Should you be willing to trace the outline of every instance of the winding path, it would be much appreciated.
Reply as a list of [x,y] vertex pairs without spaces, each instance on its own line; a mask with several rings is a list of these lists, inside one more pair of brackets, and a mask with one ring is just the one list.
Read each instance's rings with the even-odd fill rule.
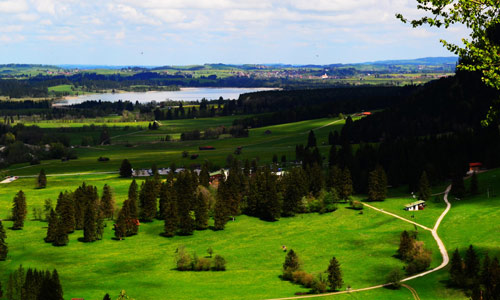
[[[431,232],[438,245],[440,251],[443,258],[442,263],[437,267],[424,272],[403,279],[401,282],[405,282],[417,278],[422,277],[429,274],[437,271],[445,267],[449,262],[449,258],[448,253],[444,244],[438,235],[437,231],[442,221],[451,208],[451,204],[448,200],[448,195],[451,189],[451,184],[445,190],[443,198],[446,204],[446,208],[437,220],[433,228],[431,229],[425,226],[409,220],[395,214],[377,208],[371,205],[364,203],[363,204],[368,207],[379,212],[383,213],[420,227]],[[359,292],[381,288],[391,285],[387,283],[369,287],[336,292],[320,294],[310,295],[297,296],[281,298],[267,299],[268,300],[276,300],[297,299],[314,298],[330,296],[340,294],[344,294],[348,293]]]

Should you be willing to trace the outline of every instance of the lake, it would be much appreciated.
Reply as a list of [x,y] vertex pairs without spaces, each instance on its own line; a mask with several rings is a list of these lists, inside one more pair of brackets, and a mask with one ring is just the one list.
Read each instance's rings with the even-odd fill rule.
[[65,97],[65,100],[58,101],[56,105],[65,105],[78,104],[87,101],[96,100],[116,102],[120,100],[143,103],[154,101],[159,102],[169,100],[182,101],[194,101],[204,99],[211,100],[218,99],[221,97],[225,99],[238,99],[240,94],[260,91],[273,90],[273,88],[181,88],[180,91],[161,91],[139,92],[111,93],[80,95],[82,96]]

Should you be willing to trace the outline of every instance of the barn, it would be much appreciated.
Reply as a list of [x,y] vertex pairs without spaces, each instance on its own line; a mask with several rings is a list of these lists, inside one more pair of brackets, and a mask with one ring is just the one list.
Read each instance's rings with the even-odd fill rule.
[[415,202],[405,205],[405,206],[404,210],[408,211],[412,211],[423,210],[425,207],[426,206],[425,201],[421,200]]

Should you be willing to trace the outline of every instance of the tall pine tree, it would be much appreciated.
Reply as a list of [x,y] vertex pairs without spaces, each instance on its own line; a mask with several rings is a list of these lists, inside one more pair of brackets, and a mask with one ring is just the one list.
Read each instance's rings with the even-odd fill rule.
[[100,209],[101,213],[104,218],[113,219],[113,216],[115,208],[115,202],[114,198],[113,193],[110,186],[106,184],[105,184],[103,188],[103,192],[100,203]]
[[189,171],[183,171],[178,174],[177,180],[174,184],[176,195],[179,220],[179,233],[182,235],[191,235],[194,230],[194,220],[191,214],[192,209],[195,196],[193,186],[193,182],[191,177]]
[[66,233],[72,233],[75,229],[75,212],[73,200],[72,196],[66,192],[64,193],[60,193],[57,202],[56,207],[56,211],[60,218],[61,218],[60,225],[65,229]]
[[17,230],[19,230],[23,228],[25,219],[27,214],[27,210],[25,194],[21,189],[16,195],[14,198],[13,203],[12,213],[13,225],[12,229]]
[[450,274],[450,279],[453,286],[461,288],[464,287],[464,279],[465,279],[463,262],[457,247],[457,249],[454,252],[451,259],[449,274]]
[[194,206],[195,222],[195,228],[198,230],[204,230],[208,228],[208,221],[209,217],[208,213],[209,197],[210,193],[204,186],[198,186],[196,194],[196,201]]
[[8,253],[8,246],[5,240],[7,239],[6,233],[1,220],[0,221],[0,261],[5,261]]
[[47,181],[46,175],[44,169],[41,169],[37,178],[37,187],[41,189],[46,187]]
[[419,181],[418,193],[418,197],[420,200],[424,200],[427,201],[431,196],[431,188],[427,175],[426,171],[423,171]]
[[340,265],[335,256],[330,261],[327,271],[328,275],[328,282],[331,289],[332,290],[337,290],[341,288],[343,284],[342,273],[340,267]]
[[48,221],[48,225],[47,234],[44,240],[48,243],[52,243],[55,241],[58,228],[58,217],[55,211],[52,209],[49,216]]

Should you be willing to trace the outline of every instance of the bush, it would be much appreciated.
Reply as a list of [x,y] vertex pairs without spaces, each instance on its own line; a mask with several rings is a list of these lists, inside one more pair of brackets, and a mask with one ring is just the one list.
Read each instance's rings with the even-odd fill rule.
[[187,253],[183,247],[180,247],[177,252],[176,263],[177,266],[177,270],[181,271],[185,271],[192,270],[192,260],[191,256]]
[[363,205],[360,201],[352,200],[350,202],[350,208],[356,210],[361,210],[363,209]]
[[107,157],[102,157],[102,156],[97,159],[99,162],[105,162],[111,160]]
[[214,261],[213,265],[212,270],[217,271],[225,271],[226,269],[225,265],[226,263],[225,259],[221,256],[220,255],[216,255],[214,259]]
[[207,258],[199,258],[196,263],[194,267],[194,270],[197,271],[209,271],[210,269],[211,264],[211,260]]
[[325,293],[327,290],[328,285],[326,280],[323,275],[323,274],[320,273],[317,278],[314,279],[312,286],[311,292],[315,294],[318,294]]
[[398,268],[395,268],[389,273],[386,279],[386,283],[392,283],[391,286],[391,287],[395,289],[399,289],[401,286],[401,280],[402,280],[404,276],[403,272]]
[[307,273],[307,272],[300,270],[296,271],[291,274],[291,279],[294,283],[301,284],[302,284],[302,279]]

